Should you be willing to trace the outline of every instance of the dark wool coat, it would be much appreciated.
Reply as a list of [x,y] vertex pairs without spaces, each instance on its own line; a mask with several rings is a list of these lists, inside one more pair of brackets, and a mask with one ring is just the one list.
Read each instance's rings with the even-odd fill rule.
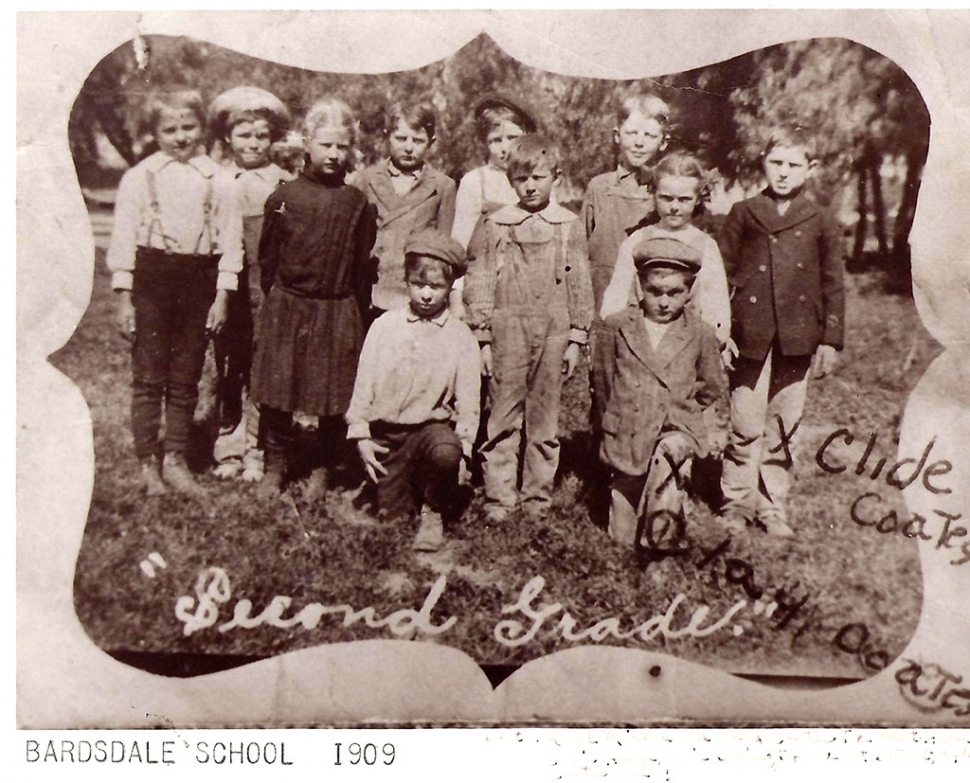
[[656,348],[651,345],[639,306],[632,306],[604,320],[594,355],[595,369],[607,394],[602,422],[603,437],[599,457],[614,469],[629,475],[642,475],[647,472],[654,449],[662,430],[676,430],[689,436],[698,452],[707,443],[702,411],[724,393],[726,382],[715,335],[712,329],[688,312],[671,324]]
[[811,355],[821,343],[843,348],[844,300],[842,250],[839,226],[830,215],[801,194],[795,197],[784,215],[779,215],[774,201],[764,193],[734,205],[721,230],[718,241],[732,294],[732,336],[742,357],[762,361],[776,338],[783,356]]

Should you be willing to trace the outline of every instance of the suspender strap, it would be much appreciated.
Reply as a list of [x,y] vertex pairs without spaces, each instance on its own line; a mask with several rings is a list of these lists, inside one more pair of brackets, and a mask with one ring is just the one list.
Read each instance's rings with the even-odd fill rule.
[[213,178],[209,176],[206,180],[206,190],[203,208],[203,226],[196,243],[194,252],[197,254],[200,252],[203,236],[206,236],[208,245],[208,252],[212,254],[213,246],[211,224],[212,195],[213,189]]
[[167,252],[175,252],[176,248],[173,247],[170,238],[166,233],[161,219],[155,175],[155,173],[150,170],[146,172],[146,179],[149,196],[149,206],[150,218],[146,240],[146,244],[151,248],[151,240],[157,225],[158,232],[161,237]]
[[[150,248],[152,237],[155,231],[156,227],[168,253],[177,253],[178,249],[164,229],[160,210],[155,173],[151,171],[146,171],[146,179],[149,197],[149,208],[150,218],[146,243]],[[191,254],[199,254],[202,247],[203,236],[207,239],[207,252],[212,253],[214,244],[212,234],[211,221],[213,186],[213,177],[206,177],[206,189],[203,206],[203,225]]]

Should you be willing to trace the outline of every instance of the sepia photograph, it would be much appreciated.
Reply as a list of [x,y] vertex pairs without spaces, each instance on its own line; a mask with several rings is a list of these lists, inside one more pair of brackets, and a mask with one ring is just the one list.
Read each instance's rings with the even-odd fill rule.
[[[968,492],[970,277],[960,216],[970,196],[953,175],[965,161],[958,120],[936,75],[954,65],[905,46],[903,21],[887,12],[547,12],[20,14],[18,89],[42,82],[18,108],[18,194],[18,724],[25,728],[153,728],[127,705],[192,726],[509,725],[970,725],[970,656]],[[46,34],[69,38],[74,24],[99,32],[44,78],[30,73]],[[958,46],[970,33],[967,15],[909,13]],[[64,656],[73,663],[60,691],[49,679]],[[59,146],[47,169],[36,144],[47,136]],[[765,24],[748,31],[740,18],[764,13]]]

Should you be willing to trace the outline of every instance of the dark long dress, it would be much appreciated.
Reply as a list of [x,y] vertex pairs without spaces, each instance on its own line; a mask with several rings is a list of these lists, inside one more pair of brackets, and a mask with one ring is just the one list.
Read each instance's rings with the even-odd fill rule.
[[267,295],[259,316],[259,338],[254,359],[251,396],[255,402],[284,411],[298,411],[319,416],[343,415],[350,403],[364,332],[364,317],[376,275],[371,256],[376,234],[376,212],[361,191],[340,181],[305,173],[296,180],[281,185],[266,201],[263,230],[259,249],[262,288]]

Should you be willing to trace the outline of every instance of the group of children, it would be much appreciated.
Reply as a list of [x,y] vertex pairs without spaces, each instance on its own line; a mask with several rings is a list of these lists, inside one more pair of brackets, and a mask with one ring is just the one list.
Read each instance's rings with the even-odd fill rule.
[[[765,192],[734,206],[717,241],[691,223],[707,187],[707,171],[692,154],[664,153],[669,106],[654,95],[633,95],[620,103],[614,134],[618,166],[590,181],[580,217],[555,201],[561,174],[559,153],[526,106],[503,95],[487,96],[474,111],[488,161],[455,183],[425,160],[436,139],[435,111],[428,103],[395,104],[386,112],[387,159],[354,172],[357,123],[349,106],[332,96],[312,105],[301,124],[306,164],[297,177],[271,162],[270,152],[289,127],[287,107],[265,90],[241,86],[218,96],[207,113],[197,92],[164,93],[151,100],[145,117],[159,148],[122,178],[108,259],[122,332],[132,339],[132,428],[146,492],[205,493],[184,460],[208,341],[215,342],[221,432],[213,450],[218,477],[257,481],[260,495],[271,498],[284,491],[296,412],[317,416],[321,469],[329,471],[346,462],[345,444],[353,444],[385,517],[419,520],[414,549],[436,551],[476,453],[481,460],[486,514],[497,524],[518,506],[532,517],[549,511],[559,459],[559,411],[562,388],[586,352],[590,368],[592,442],[610,474],[610,535],[631,547],[645,544],[645,524],[659,512],[683,518],[692,457],[706,453],[705,412],[723,393],[729,372],[731,429],[724,456],[722,525],[737,533],[758,527],[777,535],[791,535],[784,504],[809,372],[829,373],[843,340],[842,268],[835,223],[801,193],[816,163],[811,140],[797,127],[773,131],[764,149]],[[207,127],[230,154],[228,166],[215,163],[203,147]]]

